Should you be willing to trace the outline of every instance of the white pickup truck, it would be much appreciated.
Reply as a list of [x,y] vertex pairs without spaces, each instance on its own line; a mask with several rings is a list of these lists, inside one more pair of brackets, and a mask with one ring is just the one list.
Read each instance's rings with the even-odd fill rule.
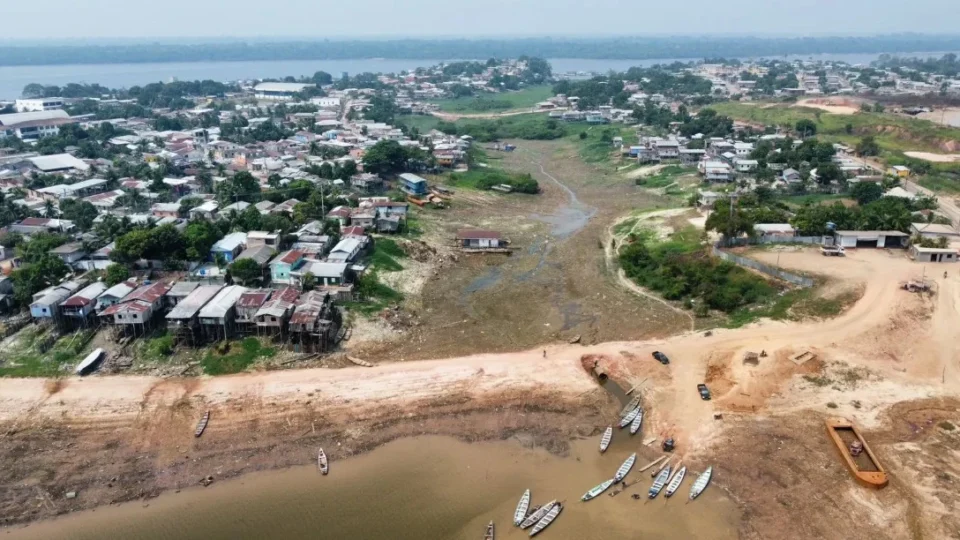
[[845,249],[841,246],[821,246],[820,250],[823,256],[845,256]]

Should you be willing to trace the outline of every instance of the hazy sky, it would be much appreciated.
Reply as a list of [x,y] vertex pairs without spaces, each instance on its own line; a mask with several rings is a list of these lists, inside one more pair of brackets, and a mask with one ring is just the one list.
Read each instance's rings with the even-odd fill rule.
[[135,0],[8,0],[0,8],[5,23],[3,39],[30,39],[76,37],[161,37],[212,36],[341,37],[543,35],[759,34],[784,36],[809,35],[846,35],[901,32],[960,33],[960,0],[596,0],[163,0],[155,3]]

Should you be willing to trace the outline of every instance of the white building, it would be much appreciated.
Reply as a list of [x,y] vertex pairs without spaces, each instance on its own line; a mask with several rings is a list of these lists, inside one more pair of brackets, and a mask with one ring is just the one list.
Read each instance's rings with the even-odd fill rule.
[[15,102],[15,107],[18,112],[34,112],[55,110],[62,109],[64,105],[64,98],[56,97],[49,97],[45,98],[37,98],[17,99]]
[[294,99],[298,94],[307,88],[315,86],[311,84],[270,82],[266,82],[257,85],[254,89],[256,99],[286,101]]
[[0,115],[0,139],[14,136],[24,140],[34,140],[44,137],[58,135],[61,124],[62,125],[76,122],[64,110],[53,110],[49,111],[42,111],[6,114]]

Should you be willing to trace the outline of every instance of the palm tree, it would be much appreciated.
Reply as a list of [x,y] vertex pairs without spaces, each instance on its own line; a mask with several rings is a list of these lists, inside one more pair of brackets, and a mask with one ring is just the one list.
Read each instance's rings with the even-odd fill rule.
[[58,209],[54,204],[52,200],[48,199],[44,201],[44,216],[48,218],[56,218],[58,215]]

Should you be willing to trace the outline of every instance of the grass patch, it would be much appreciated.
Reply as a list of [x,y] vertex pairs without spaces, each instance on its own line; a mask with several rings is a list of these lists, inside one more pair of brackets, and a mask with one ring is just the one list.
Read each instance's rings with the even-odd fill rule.
[[942,429],[946,431],[954,431],[957,427],[952,423],[948,421],[942,421],[938,424],[941,429]]
[[258,339],[253,337],[249,337],[239,342],[222,342],[206,353],[200,363],[205,373],[211,375],[224,375],[242,372],[259,359],[273,357],[276,353],[276,349],[272,347],[264,347]]
[[431,115],[404,115],[397,117],[397,123],[405,125],[411,128],[416,128],[421,133],[426,133],[434,129],[440,121],[440,119]]
[[376,270],[363,275],[359,280],[357,286],[357,290],[362,300],[358,301],[343,303],[348,310],[357,312],[368,316],[381,310],[390,304],[396,304],[402,301],[405,297],[402,293],[379,281]]
[[489,190],[495,186],[504,185],[509,185],[515,192],[531,194],[539,193],[539,183],[529,174],[509,173],[503,170],[488,168],[476,168],[463,173],[450,173],[447,177],[446,183],[450,186],[481,190]]
[[403,266],[395,259],[407,257],[406,255],[393,239],[385,238],[378,238],[374,245],[374,250],[370,260],[372,267],[378,270],[393,272],[403,270]]
[[737,328],[764,318],[776,320],[793,320],[807,318],[830,318],[838,316],[861,297],[862,293],[858,291],[849,291],[832,298],[825,298],[817,296],[817,289],[813,288],[788,290],[774,297],[768,303],[752,306],[748,306],[737,310],[730,314],[727,326],[731,328]]
[[51,377],[60,375],[72,368],[82,359],[82,355],[87,353],[87,344],[92,336],[92,331],[78,332],[61,337],[47,352],[40,352],[39,345],[45,341],[46,332],[38,328],[27,327],[20,332],[19,338],[15,345],[6,349],[3,356],[4,360],[0,367],[0,377]]
[[150,338],[144,341],[141,348],[141,358],[148,361],[161,362],[170,357],[174,350],[174,339],[172,335],[168,335],[164,328],[157,337]]
[[960,175],[947,173],[935,173],[926,175],[919,179],[918,183],[922,186],[933,191],[943,193],[956,194],[960,193]]
[[515,91],[511,91],[495,94],[485,94],[478,96],[472,96],[444,99],[434,101],[442,111],[466,114],[477,113],[491,113],[530,108],[554,95],[550,85],[541,85]]
[[613,231],[615,235],[622,235],[626,233],[632,229],[637,223],[639,218],[634,217],[625,220],[619,223],[614,227]]
[[823,376],[808,375],[804,375],[803,379],[818,387],[824,387],[832,385],[834,382],[833,380],[827,377]]
[[778,196],[777,199],[789,205],[799,207],[809,204],[817,205],[846,199],[850,199],[850,195],[840,194],[833,194],[811,193],[813,194],[791,195],[786,195]]
[[668,165],[659,171],[654,175],[642,177],[636,179],[636,184],[645,188],[656,189],[664,188],[672,184],[676,183],[678,177],[695,172],[691,168],[686,168],[676,165]]
[[613,138],[621,137],[625,145],[629,145],[631,141],[636,141],[635,131],[631,128],[602,125],[596,125],[577,122],[578,123],[567,123],[570,140],[577,145],[581,159],[587,163],[600,164],[614,164],[611,158],[618,150],[613,145]]

